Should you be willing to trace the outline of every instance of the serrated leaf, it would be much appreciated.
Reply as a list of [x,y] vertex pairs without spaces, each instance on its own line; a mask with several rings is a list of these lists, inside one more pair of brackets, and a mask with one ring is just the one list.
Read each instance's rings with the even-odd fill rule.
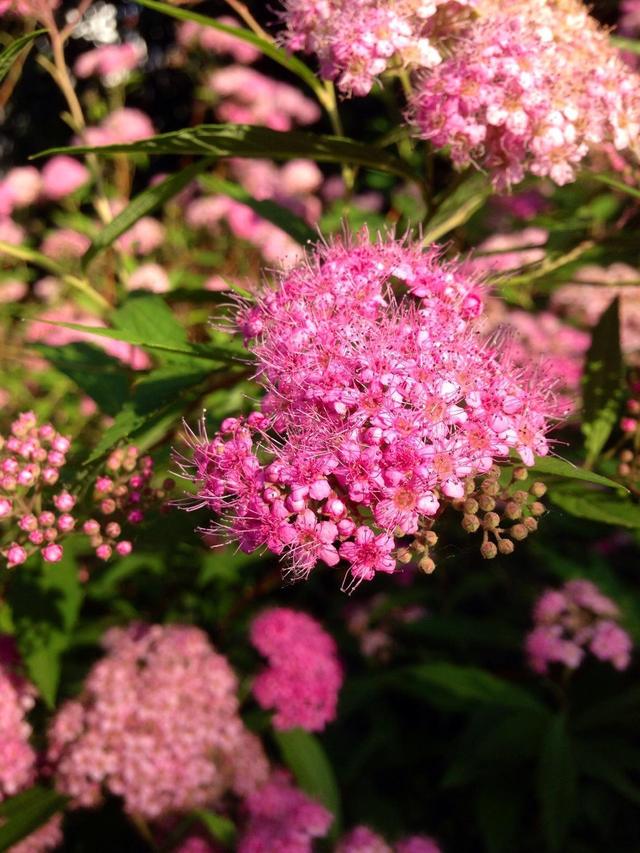
[[577,480],[592,484],[606,486],[625,492],[629,491],[624,486],[606,477],[589,470],[579,467],[567,461],[554,457],[549,456],[547,457],[537,457],[534,466],[528,469],[530,475],[551,475],[560,477],[566,479]]
[[474,172],[467,177],[451,195],[444,199],[433,215],[426,223],[423,235],[423,243],[426,245],[436,241],[454,229],[466,223],[490,196],[492,191],[490,182],[486,175]]
[[140,0],[140,5],[182,21],[191,21],[206,27],[214,29],[253,45],[266,56],[273,60],[303,80],[317,94],[321,88],[321,84],[314,72],[296,56],[288,52],[273,42],[259,36],[248,29],[231,26],[195,12],[175,6],[153,0]]
[[45,29],[39,29],[26,34],[12,41],[0,54],[0,82],[6,77],[14,63],[18,58],[22,51],[31,47],[34,40],[47,32]]
[[75,382],[79,388],[95,401],[102,412],[115,417],[129,397],[129,375],[123,364],[96,347],[83,342],[68,343],[63,347],[54,347],[38,344],[34,345],[35,349],[47,359],[52,366]]
[[357,165],[377,171],[388,172],[413,181],[417,176],[401,161],[384,150],[348,138],[300,131],[279,131],[251,125],[213,124],[197,126],[159,135],[133,143],[121,143],[104,146],[81,146],[50,149],[39,153],[36,158],[61,153],[95,153],[99,155],[144,153],[151,156],[160,155],[201,155],[215,157],[266,158],[279,161],[301,158],[306,158],[320,162]]
[[544,736],[538,767],[537,786],[543,829],[550,851],[562,851],[569,827],[574,816],[576,789],[576,770],[572,744],[566,728],[566,721],[563,714],[557,714],[550,723]]
[[436,662],[409,667],[402,672],[402,679],[415,679],[424,684],[430,684],[448,693],[457,700],[466,704],[473,702],[512,708],[525,709],[538,712],[546,709],[533,695],[523,688],[499,678],[481,669],[442,662]]
[[8,799],[0,804],[0,850],[7,850],[43,825],[58,812],[62,810],[69,799],[53,790],[37,786]]
[[42,561],[39,557],[33,559],[12,576],[8,597],[12,612],[18,646],[30,679],[37,687],[43,699],[50,708],[54,708],[60,672],[60,657],[69,645],[70,636],[78,616],[83,594],[78,578],[78,571],[71,544],[68,540],[64,546],[63,560],[55,564]]
[[205,175],[199,182],[207,191],[227,196],[247,206],[260,216],[275,225],[302,245],[317,238],[317,234],[309,227],[305,221],[284,207],[269,199],[263,200],[257,200],[246,190],[241,186],[213,175]]
[[587,357],[583,380],[583,407],[582,430],[585,437],[586,461],[589,466],[594,463],[607,441],[618,419],[623,393],[623,383],[624,369],[620,340],[619,297],[616,297],[602,315],[593,332],[591,345]]
[[607,524],[634,529],[640,529],[640,507],[628,497],[624,497],[608,492],[572,487],[567,485],[554,487],[549,490],[549,497],[554,504],[573,516]]
[[205,158],[171,175],[156,185],[151,185],[134,198],[111,222],[102,227],[93,240],[91,245],[82,258],[82,267],[86,267],[100,252],[110,246],[144,216],[149,214],[177,194],[199,174],[215,161],[211,158]]
[[304,730],[297,728],[286,731],[274,731],[274,736],[285,764],[292,772],[302,790],[323,804],[334,816],[331,834],[335,836],[339,831],[340,817],[340,795],[333,770],[322,746],[317,738]]

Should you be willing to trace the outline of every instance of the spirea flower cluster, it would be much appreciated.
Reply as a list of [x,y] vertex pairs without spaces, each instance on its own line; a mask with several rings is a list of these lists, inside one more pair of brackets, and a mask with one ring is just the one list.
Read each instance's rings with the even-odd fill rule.
[[356,827],[341,839],[336,848],[336,853],[441,853],[440,847],[434,840],[426,836],[414,835],[401,840],[394,845],[389,844],[383,837],[368,827],[363,825]]
[[142,522],[146,508],[164,496],[164,491],[152,489],[149,484],[154,466],[150,457],[141,457],[137,448],[131,446],[113,451],[106,463],[106,472],[95,480],[92,507],[100,519],[89,518],[78,526],[77,498],[64,488],[56,489],[70,446],[69,438],[58,433],[50,423],[39,425],[34,412],[24,412],[12,423],[7,438],[0,436],[0,524],[10,529],[11,541],[1,549],[9,569],[24,563],[31,554],[38,550],[46,562],[60,562],[64,552],[60,540],[78,528],[88,536],[98,558],[106,561],[114,554],[125,556],[132,552],[132,543],[123,536],[123,529]]
[[285,0],[282,17],[286,27],[283,37],[284,42],[291,50],[317,54],[320,72],[325,79],[334,80],[342,92],[361,96],[369,92],[375,80],[388,68],[414,67],[431,68],[441,62],[441,41],[445,35],[450,35],[463,7],[475,5],[472,0],[360,0]]
[[461,168],[473,164],[491,173],[495,187],[502,188],[521,181],[528,171],[537,176],[548,176],[559,185],[573,181],[579,164],[594,147],[610,143],[618,150],[631,149],[637,156],[640,125],[640,78],[629,68],[611,44],[607,34],[579,0],[490,0],[479,4],[479,16],[454,43],[451,53],[436,69],[419,77],[412,101],[412,116],[421,136],[439,147],[447,146],[454,163]]
[[259,741],[245,728],[238,714],[237,680],[226,659],[214,651],[202,630],[186,626],[150,626],[135,624],[124,629],[113,628],[104,637],[106,656],[92,668],[79,699],[65,702],[53,721],[49,735],[49,760],[53,764],[57,789],[73,798],[76,806],[94,806],[101,801],[103,789],[123,798],[127,813],[151,819],[204,806],[213,806],[230,790],[244,797],[265,781],[268,766]]
[[267,783],[248,797],[245,804],[249,814],[247,829],[238,844],[238,853],[312,853],[314,839],[323,837],[327,832],[332,822],[332,815],[325,807],[312,799],[293,785],[286,771],[276,770]]
[[[37,755],[29,741],[32,730],[26,716],[34,705],[37,693],[33,685],[24,678],[20,671],[20,660],[12,638],[0,634],[0,801],[13,796],[33,785],[36,777]],[[60,819],[57,815],[11,848],[9,853],[36,853],[56,847],[61,841]]]
[[430,528],[447,506],[475,489],[474,479],[488,473],[495,462],[515,451],[527,466],[550,451],[546,436],[554,398],[533,366],[515,368],[508,349],[482,339],[474,320],[482,310],[482,288],[455,263],[443,262],[437,249],[392,240],[370,243],[365,232],[354,241],[337,241],[318,250],[308,261],[284,273],[251,305],[240,310],[238,321],[258,366],[257,377],[266,390],[260,410],[246,418],[228,418],[214,437],[191,435],[198,503],[222,517],[217,526],[227,531],[247,553],[262,547],[283,555],[295,577],[306,577],[320,561],[334,567],[343,559],[348,567],[348,586],[395,570],[399,548],[405,561],[427,549],[434,535]]
[[273,721],[274,728],[282,730],[300,727],[309,731],[320,731],[336,717],[337,698],[343,679],[343,672],[337,657],[337,648],[333,639],[318,622],[306,613],[284,608],[276,608],[263,613],[254,620],[251,627],[251,643],[268,659],[268,666],[254,679],[253,692],[261,707],[275,710]]
[[617,670],[625,670],[629,664],[632,647],[631,637],[618,623],[619,609],[611,599],[602,594],[592,582],[580,579],[567,582],[562,588],[546,590],[536,603],[533,614],[535,626],[526,639],[526,650],[530,665],[537,673],[545,674],[552,663],[560,663],[571,669],[576,669],[582,662],[587,651],[602,661],[609,661]]

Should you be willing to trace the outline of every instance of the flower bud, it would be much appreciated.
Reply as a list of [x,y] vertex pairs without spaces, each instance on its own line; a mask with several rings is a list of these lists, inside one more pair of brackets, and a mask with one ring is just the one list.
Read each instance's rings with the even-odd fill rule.
[[478,530],[480,526],[480,522],[477,516],[469,514],[465,514],[462,519],[461,524],[464,530],[468,533],[474,533]]
[[474,498],[469,497],[464,501],[463,508],[465,513],[474,514],[478,513],[479,505],[478,501]]
[[526,480],[528,476],[528,472],[527,468],[522,466],[517,466],[519,467],[514,468],[512,473],[514,481],[522,481]]
[[27,551],[20,545],[14,543],[8,547],[6,552],[7,564],[10,569],[15,566],[25,562],[27,558]]
[[484,511],[493,511],[496,505],[495,501],[492,497],[487,494],[483,494],[479,496],[478,503],[480,508]]
[[57,544],[47,544],[41,551],[43,559],[47,562],[58,562],[62,559],[63,553],[63,548]]
[[547,488],[545,484],[541,482],[534,482],[530,489],[530,494],[537,498],[543,497],[547,493]]
[[504,555],[508,555],[513,553],[515,547],[513,541],[506,539],[500,539],[497,544],[497,547],[500,554]]
[[514,540],[519,541],[524,540],[528,535],[528,531],[526,527],[522,522],[518,524],[514,525],[509,529],[509,534]]
[[485,541],[481,546],[480,550],[481,556],[485,559],[492,559],[496,557],[498,552],[497,546],[491,541]]
[[536,519],[532,517],[526,517],[523,522],[526,528],[530,532],[535,532],[538,528],[538,523]]
[[126,540],[122,540],[116,544],[115,549],[119,556],[126,556],[132,552],[133,548],[132,543]]
[[508,501],[505,506],[504,513],[505,517],[510,520],[514,520],[520,518],[522,514],[522,506],[518,503],[514,501]]
[[429,557],[423,557],[419,562],[419,567],[422,572],[426,574],[431,574],[435,570],[436,566],[435,562]]
[[105,561],[109,560],[112,554],[112,547],[106,544],[100,544],[96,549],[96,556],[101,560]]
[[492,530],[498,528],[500,521],[500,517],[497,513],[493,512],[489,512],[485,514],[482,523],[483,527],[488,530]]
[[531,504],[529,508],[533,516],[540,516],[544,514],[546,510],[545,505],[540,502],[536,501]]

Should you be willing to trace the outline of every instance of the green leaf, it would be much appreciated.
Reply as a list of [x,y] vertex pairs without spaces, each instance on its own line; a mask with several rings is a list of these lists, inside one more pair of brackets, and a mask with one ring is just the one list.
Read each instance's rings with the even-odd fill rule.
[[60,657],[69,645],[71,633],[76,623],[83,594],[78,578],[78,569],[73,554],[73,547],[69,539],[64,546],[63,560],[55,564],[42,561],[39,557],[33,559],[12,576],[8,597],[11,607],[18,645],[29,676],[50,708],[54,707],[60,672]]
[[568,485],[552,487],[549,491],[549,497],[554,504],[573,516],[607,524],[634,529],[640,528],[640,507],[629,498],[607,492],[572,486]]
[[532,475],[552,475],[567,479],[583,481],[597,485],[607,486],[622,491],[628,491],[624,486],[606,477],[585,469],[578,467],[570,462],[554,457],[549,456],[547,457],[537,457],[535,465],[527,470]]
[[[605,784],[617,793],[635,804],[640,806],[640,787],[629,778],[620,762],[616,760],[615,750],[610,751],[610,745],[606,739],[600,743],[598,740],[578,741],[576,745],[577,757],[581,770],[587,775]],[[623,749],[627,744],[623,742]]]
[[201,178],[200,183],[207,191],[224,195],[244,204],[249,207],[260,216],[275,225],[302,245],[317,238],[317,234],[309,227],[305,221],[284,207],[271,200],[257,200],[241,186],[213,175],[208,175]]
[[448,693],[457,700],[466,703],[481,703],[516,709],[526,709],[534,711],[544,711],[544,707],[533,695],[523,688],[501,679],[481,669],[442,662],[437,662],[408,667],[402,673],[402,679],[414,679],[421,683],[431,685]]
[[43,825],[58,812],[62,810],[67,802],[67,798],[52,790],[37,786],[21,793],[0,803],[0,850],[7,850]]
[[340,815],[340,796],[333,769],[319,740],[313,735],[301,729],[297,728],[286,731],[274,731],[274,736],[285,764],[293,773],[300,787],[312,797],[322,803],[335,817],[331,832],[333,837],[339,833]]
[[481,173],[473,172],[449,195],[444,198],[426,224],[423,236],[423,244],[427,245],[439,239],[454,229],[466,223],[471,217],[484,203],[492,193],[491,185],[487,176]]
[[279,161],[284,161],[301,157],[323,162],[342,164],[347,163],[394,174],[412,181],[416,179],[414,173],[404,164],[394,156],[381,149],[343,137],[310,133],[301,131],[276,131],[268,128],[249,125],[213,124],[197,126],[163,134],[133,143],[121,143],[104,146],[83,146],[50,149],[39,153],[36,157],[59,153],[93,153],[104,155],[123,153],[128,154],[144,153],[150,155],[201,155],[217,157],[266,158]]
[[583,729],[597,728],[603,726],[615,726],[621,723],[635,721],[640,715],[640,686],[636,686],[616,695],[601,698],[577,715],[575,722],[576,728]]
[[33,347],[46,358],[52,366],[75,382],[85,393],[95,401],[102,412],[115,417],[129,397],[129,375],[121,362],[94,346],[83,342],[65,344],[64,348],[37,344]]
[[204,809],[193,810],[192,813],[204,826],[211,837],[226,848],[232,848],[236,840],[236,830],[235,826],[231,820],[227,818]]
[[613,45],[619,49],[635,53],[640,55],[640,41],[633,39],[617,36],[610,36],[610,40]]
[[589,466],[595,462],[608,439],[618,419],[623,393],[623,383],[624,369],[620,341],[619,297],[616,297],[602,315],[594,330],[583,377],[583,407],[582,430],[585,437],[586,461]]
[[45,29],[39,29],[26,34],[21,37],[14,40],[0,53],[0,82],[6,77],[14,63],[24,49],[28,48],[30,49],[34,40],[47,32]]
[[203,158],[197,162],[168,177],[158,184],[150,186],[134,198],[121,213],[101,229],[93,240],[91,245],[82,258],[82,267],[86,267],[100,252],[113,244],[115,240],[128,230],[140,219],[159,207],[178,193],[200,173],[207,168],[214,162],[213,158]]
[[543,829],[550,851],[559,851],[564,849],[564,842],[571,822],[574,816],[576,791],[576,770],[572,744],[566,728],[566,722],[563,714],[558,714],[551,721],[543,740],[538,768],[537,783],[538,797],[540,804]]
[[248,29],[231,26],[194,12],[175,6],[153,0],[140,0],[140,5],[182,21],[192,21],[203,26],[212,28],[251,44],[267,56],[303,80],[317,94],[321,91],[322,86],[318,78],[311,69],[294,55],[288,52],[273,42],[259,36]]
[[[640,190],[606,174],[596,174],[591,177],[617,190],[632,196],[636,198],[640,198]],[[635,42],[636,49],[640,51],[640,42]]]
[[511,853],[516,849],[526,805],[526,793],[520,784],[520,779],[508,777],[484,782],[475,791],[475,813],[486,847],[487,853]]

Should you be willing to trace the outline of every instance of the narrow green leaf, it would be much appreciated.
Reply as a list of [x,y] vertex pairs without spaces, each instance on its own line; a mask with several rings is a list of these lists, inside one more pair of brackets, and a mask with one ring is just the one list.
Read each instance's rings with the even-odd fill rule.
[[610,36],[611,43],[617,48],[638,54],[640,54],[640,41],[633,39],[617,36]]
[[252,209],[260,216],[275,225],[302,245],[316,239],[318,235],[309,227],[305,221],[284,207],[269,199],[263,200],[257,200],[241,186],[213,175],[207,175],[200,178],[200,183],[207,191],[224,195],[244,204]]
[[628,497],[607,492],[567,485],[552,487],[549,491],[549,497],[554,504],[573,516],[607,524],[624,527],[631,529],[640,529],[640,507]]
[[538,769],[537,787],[541,811],[542,825],[550,851],[562,851],[568,830],[574,815],[576,790],[576,771],[572,744],[566,728],[566,721],[563,714],[558,714],[552,720],[544,736]]
[[34,787],[7,800],[0,804],[0,817],[5,821],[0,824],[0,850],[7,850],[46,823],[51,817],[64,808],[67,798],[52,790],[41,787]]
[[46,29],[38,29],[12,41],[0,54],[0,82],[6,77],[14,63],[24,49],[31,48],[33,41],[41,35],[46,33]]
[[560,459],[557,457],[548,456],[546,457],[538,457],[534,466],[528,469],[530,474],[535,475],[551,475],[573,480],[578,480],[598,485],[606,486],[623,491],[628,491],[624,486],[606,477],[585,469],[579,467],[567,461]]
[[101,229],[93,240],[91,245],[82,258],[83,269],[103,250],[110,246],[139,220],[153,211],[177,194],[199,174],[214,162],[214,158],[204,158],[171,175],[158,184],[150,186],[134,198],[121,213]]
[[43,562],[39,557],[29,561],[22,570],[12,576],[8,596],[12,611],[18,645],[29,676],[50,708],[54,707],[60,672],[60,658],[68,646],[71,633],[78,616],[83,594],[78,578],[78,571],[71,542],[66,541],[62,560],[55,564]]
[[215,157],[268,158],[279,162],[302,157],[322,162],[343,164],[347,163],[397,175],[415,182],[416,176],[404,163],[384,150],[348,138],[297,131],[284,132],[251,125],[213,124],[197,126],[163,134],[133,143],[121,143],[104,146],[87,146],[56,148],[40,152],[36,158],[58,153],[94,153],[102,155],[143,153],[149,155],[202,155]]
[[454,229],[466,223],[490,196],[492,191],[491,185],[486,175],[474,172],[463,181],[452,194],[443,199],[433,215],[426,223],[422,241],[426,245],[436,241]]
[[587,357],[583,380],[583,407],[582,430],[585,437],[586,461],[589,466],[595,462],[606,443],[618,419],[620,407],[622,401],[624,368],[620,340],[619,297],[616,297],[602,315],[593,332],[591,345]]
[[450,694],[456,699],[466,704],[473,702],[534,711],[544,711],[544,707],[533,695],[523,688],[508,682],[481,669],[442,662],[435,662],[409,667],[403,672],[402,679],[414,679],[420,682],[432,685]]
[[198,809],[192,813],[204,826],[211,837],[226,848],[233,848],[236,838],[236,830],[235,826],[231,820],[227,818],[204,809]]
[[9,255],[15,259],[30,263],[56,275],[64,275],[64,268],[57,262],[43,254],[29,247],[22,245],[18,246],[0,241],[0,255],[4,253]]
[[[640,198],[640,190],[606,174],[596,174],[591,177],[613,188],[636,198]],[[635,42],[636,46],[640,46],[640,42]]]
[[517,847],[526,805],[526,793],[516,778],[507,776],[506,778],[485,780],[475,789],[475,811],[477,820],[485,842],[487,853],[512,853]]
[[191,21],[206,27],[212,28],[251,44],[266,56],[273,60],[297,76],[303,81],[317,94],[321,89],[321,84],[318,78],[311,69],[296,56],[288,52],[273,42],[262,38],[248,29],[231,26],[187,9],[152,0],[140,0],[140,5],[182,21]]
[[335,816],[331,832],[333,836],[339,832],[340,816],[340,795],[333,770],[321,744],[315,736],[298,728],[285,731],[275,731],[274,736],[285,764],[293,773],[298,783],[303,790],[324,805]]

